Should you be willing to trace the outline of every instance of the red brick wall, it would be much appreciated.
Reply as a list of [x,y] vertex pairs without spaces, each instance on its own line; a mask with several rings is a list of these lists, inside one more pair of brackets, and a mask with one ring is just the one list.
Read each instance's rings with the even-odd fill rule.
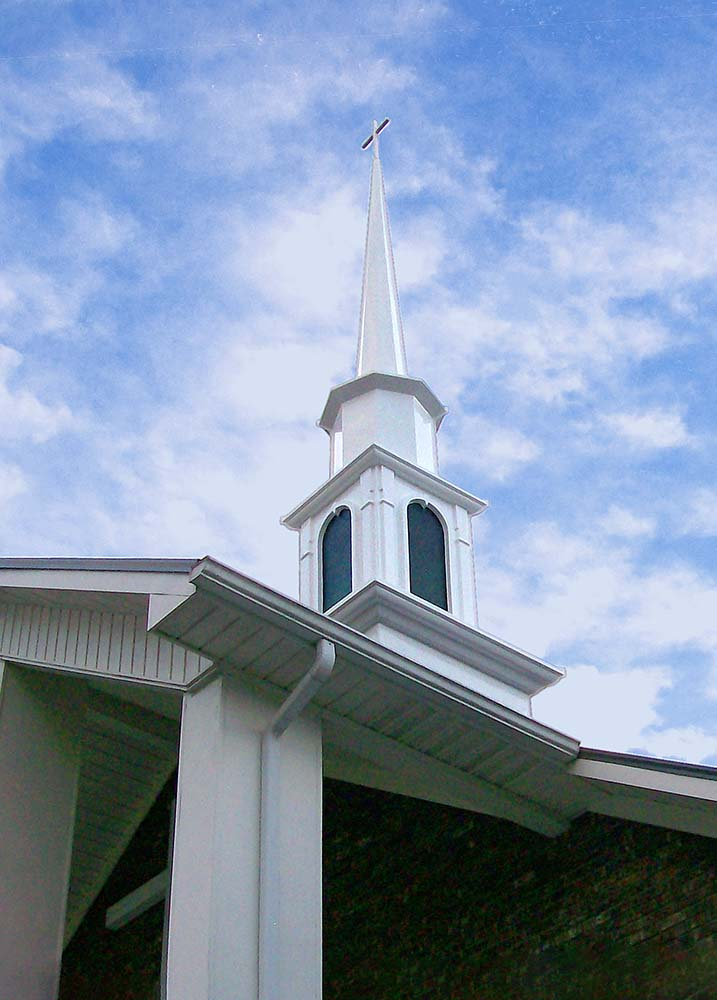
[[717,998],[717,841],[590,815],[579,819],[560,838],[548,839],[503,821],[334,782],[327,782],[325,821],[325,1000],[448,998],[455,1000],[564,1000],[592,998],[603,1000],[696,1000]]
[[[717,841],[595,816],[583,816],[560,838],[548,839],[503,821],[327,780],[325,784],[324,996],[326,1000],[601,1000],[717,1000]],[[160,957],[163,907],[159,906],[118,932],[103,929],[105,908],[164,867],[171,789],[166,790],[149,816],[65,954],[60,1000],[155,1000]]]

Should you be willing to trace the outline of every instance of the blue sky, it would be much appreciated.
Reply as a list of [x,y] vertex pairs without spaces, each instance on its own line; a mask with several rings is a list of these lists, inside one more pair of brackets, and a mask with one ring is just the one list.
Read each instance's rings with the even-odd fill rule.
[[568,669],[567,680],[535,702],[536,714],[591,745],[717,763],[717,500],[715,428],[717,229],[717,2],[405,2],[368,4],[0,2],[0,550],[7,555],[213,555],[289,594],[296,592],[296,540],[277,520],[328,475],[327,439],[314,425],[331,384],[350,376],[357,328],[369,161],[359,148],[373,117],[393,119],[382,147],[410,369],[427,380],[451,410],[441,433],[442,472],[492,504],[477,526],[481,626]]

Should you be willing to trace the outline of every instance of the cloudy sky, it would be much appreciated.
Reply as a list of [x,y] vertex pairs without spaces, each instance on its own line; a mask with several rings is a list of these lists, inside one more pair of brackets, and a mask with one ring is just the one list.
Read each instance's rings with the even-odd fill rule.
[[594,746],[717,763],[717,501],[715,409],[717,291],[717,2],[620,0],[319,3],[0,0],[0,546],[3,555],[213,555],[287,593],[296,594],[296,540],[277,520],[328,475],[327,440],[314,424],[331,385],[350,376],[357,327],[369,160],[359,147],[373,117],[393,119],[382,146],[410,368],[427,379],[451,411],[441,433],[442,474],[491,502],[477,527],[481,627],[568,668],[567,680],[535,702],[536,714]]

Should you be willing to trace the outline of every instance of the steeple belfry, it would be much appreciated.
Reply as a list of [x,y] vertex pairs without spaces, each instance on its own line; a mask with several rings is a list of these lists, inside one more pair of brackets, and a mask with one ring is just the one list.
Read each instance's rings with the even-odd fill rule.
[[374,372],[380,372],[405,376],[407,372],[406,357],[383,176],[379,150],[378,134],[390,121],[386,119],[380,125],[374,120],[372,133],[362,146],[373,145],[373,149],[359,331],[356,365],[356,378]]

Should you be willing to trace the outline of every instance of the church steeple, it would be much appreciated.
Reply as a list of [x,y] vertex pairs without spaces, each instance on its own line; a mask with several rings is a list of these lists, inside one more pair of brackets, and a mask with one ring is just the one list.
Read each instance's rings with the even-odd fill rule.
[[374,372],[407,375],[406,353],[401,318],[382,168],[379,153],[379,134],[390,121],[386,119],[379,125],[374,120],[372,133],[364,143],[363,149],[372,144],[373,149],[359,331],[356,365],[356,378]]
[[528,714],[532,695],[554,680],[552,668],[524,669],[525,661],[478,632],[472,521],[488,504],[442,478],[438,472],[437,432],[446,410],[424,381],[408,375],[377,136],[388,123],[386,119],[362,145],[373,145],[368,220],[356,376],[331,390],[319,424],[331,436],[330,478],[282,520],[286,526],[299,533],[299,590],[300,600],[469,688]]

